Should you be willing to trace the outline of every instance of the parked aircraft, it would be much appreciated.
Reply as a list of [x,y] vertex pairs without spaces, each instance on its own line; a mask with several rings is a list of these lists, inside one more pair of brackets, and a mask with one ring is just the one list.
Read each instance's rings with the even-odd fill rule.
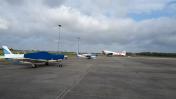
[[9,50],[7,46],[2,46],[3,51],[4,55],[4,57],[2,58],[6,59],[10,59],[19,61],[21,63],[25,63],[32,64],[32,67],[36,67],[40,64],[41,64],[49,65],[49,63],[58,63],[59,67],[62,67],[61,61],[64,59],[64,55],[62,54],[54,55],[56,54],[51,54],[47,52],[39,52],[24,54],[14,54]]
[[107,50],[103,50],[102,53],[107,56],[126,56],[126,51],[118,52],[109,51]]
[[92,59],[96,59],[96,55],[90,54],[81,54],[77,53],[77,57],[80,58]]
[[80,58],[92,59],[96,59],[96,55],[90,54],[80,54],[79,49],[79,47],[80,43],[79,45],[80,37],[76,38],[78,39],[78,46],[77,53],[77,57]]

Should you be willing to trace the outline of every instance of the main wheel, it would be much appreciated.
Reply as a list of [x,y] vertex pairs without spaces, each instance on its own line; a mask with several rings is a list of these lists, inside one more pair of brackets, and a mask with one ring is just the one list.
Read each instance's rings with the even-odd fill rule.
[[64,65],[60,64],[60,68],[61,67]]
[[50,62],[45,62],[45,66],[46,64],[48,67],[49,63]]
[[32,64],[32,67],[35,68],[37,67],[37,64]]

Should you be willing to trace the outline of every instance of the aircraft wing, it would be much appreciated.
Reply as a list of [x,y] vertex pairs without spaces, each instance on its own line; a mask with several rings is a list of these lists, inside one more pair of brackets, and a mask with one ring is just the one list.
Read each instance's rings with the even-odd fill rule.
[[18,61],[23,62],[38,63],[43,62],[58,62],[63,61],[61,59],[55,60],[49,60],[39,59],[35,59],[25,58],[24,59],[20,59],[20,61],[18,58]]

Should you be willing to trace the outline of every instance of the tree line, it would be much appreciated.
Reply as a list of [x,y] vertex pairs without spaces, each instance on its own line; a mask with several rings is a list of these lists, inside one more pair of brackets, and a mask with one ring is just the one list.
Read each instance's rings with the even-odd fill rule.
[[154,52],[139,52],[141,53],[136,53],[137,56],[150,56],[163,57],[176,57],[176,53],[168,53]]

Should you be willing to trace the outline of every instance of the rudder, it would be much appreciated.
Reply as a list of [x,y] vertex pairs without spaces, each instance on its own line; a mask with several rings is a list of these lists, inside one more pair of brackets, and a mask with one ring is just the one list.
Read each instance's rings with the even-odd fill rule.
[[12,53],[7,46],[2,46],[3,51],[4,55],[7,54],[12,54]]

